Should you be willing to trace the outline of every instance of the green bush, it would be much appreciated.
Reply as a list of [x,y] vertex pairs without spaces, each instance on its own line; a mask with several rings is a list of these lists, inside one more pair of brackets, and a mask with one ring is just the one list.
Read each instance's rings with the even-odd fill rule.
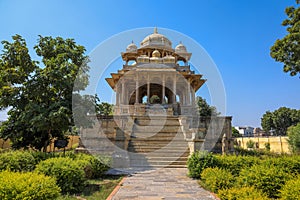
[[250,140],[246,142],[247,149],[248,148],[254,148],[255,146],[255,142],[252,140]]
[[248,187],[236,188],[234,186],[234,188],[219,190],[218,195],[221,199],[222,200],[268,200],[269,198],[265,194],[258,190],[252,187]]
[[187,162],[187,166],[189,171],[189,176],[195,178],[200,178],[202,171],[206,168],[211,167],[215,167],[217,163],[215,158],[212,153],[209,153],[205,151],[197,151],[190,156]]
[[268,158],[263,161],[262,164],[269,166],[271,165],[281,169],[285,172],[291,174],[295,175],[300,174],[300,156],[280,156],[282,157],[274,158]]
[[44,161],[42,161],[37,165],[36,170],[38,172],[56,178],[57,185],[61,188],[63,193],[74,193],[81,192],[84,188],[86,183],[85,174],[81,166],[81,163],[77,161],[70,158],[64,157],[60,157],[58,158],[51,158]]
[[258,157],[248,156],[236,156],[232,155],[234,156],[216,156],[217,160],[217,166],[220,168],[228,170],[234,175],[238,175],[242,169],[249,168],[254,165],[260,163],[260,159]]
[[279,191],[286,181],[290,179],[291,177],[292,176],[287,173],[286,173],[280,168],[270,165],[272,166],[264,165],[255,165],[248,169],[244,169],[240,172],[240,176],[238,178],[238,184],[242,186],[254,186],[255,188],[260,190],[267,194],[269,198],[277,198],[279,195]]
[[57,198],[60,194],[60,188],[56,184],[55,179],[51,177],[48,177],[44,175],[31,172],[22,173],[20,172],[16,172],[2,171],[0,174],[0,199],[6,200],[10,200],[12,199],[16,200],[33,199],[37,200],[40,199],[47,200],[47,199],[51,200]]
[[234,182],[234,178],[232,174],[228,171],[224,169],[214,168],[205,168],[201,174],[201,179],[204,183],[207,188],[213,192],[217,193],[219,189],[224,189],[232,187],[232,186]]
[[24,171],[25,172],[34,170],[36,163],[35,159],[31,154],[30,152],[24,151],[8,151],[10,152],[5,152],[0,154],[0,171],[7,170],[18,172]]
[[281,192],[281,196],[280,194],[282,200],[299,200],[300,198],[300,176],[297,177],[297,178],[287,181],[285,185],[284,185],[280,191]]
[[87,154],[77,154],[75,160],[79,160],[77,161],[79,162],[81,167],[84,169],[86,177],[87,178],[91,179],[92,178],[99,178],[103,176],[104,174],[109,168],[110,163],[108,162],[111,161],[107,158],[99,156],[95,156]]

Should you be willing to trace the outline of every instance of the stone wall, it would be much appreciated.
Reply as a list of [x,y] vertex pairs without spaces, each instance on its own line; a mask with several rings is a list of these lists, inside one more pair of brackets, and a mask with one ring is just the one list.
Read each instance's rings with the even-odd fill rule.
[[270,143],[270,149],[272,152],[281,153],[290,153],[287,140],[288,137],[284,136],[278,136],[274,137],[269,136],[271,137],[239,137],[234,139],[236,144],[245,149],[247,149],[247,142],[250,140],[254,141],[256,145],[256,148],[261,149],[265,149],[265,145],[266,143]]

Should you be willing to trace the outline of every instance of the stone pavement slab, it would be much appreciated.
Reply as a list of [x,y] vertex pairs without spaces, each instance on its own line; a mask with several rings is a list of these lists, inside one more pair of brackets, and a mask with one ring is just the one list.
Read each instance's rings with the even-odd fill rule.
[[161,168],[159,169],[155,169],[142,171],[125,178],[123,183],[117,192],[112,198],[114,200],[140,200],[138,199],[147,200],[162,200],[160,199],[169,200],[217,200],[217,198],[209,192],[202,188],[200,186],[197,181],[187,177],[187,168]]

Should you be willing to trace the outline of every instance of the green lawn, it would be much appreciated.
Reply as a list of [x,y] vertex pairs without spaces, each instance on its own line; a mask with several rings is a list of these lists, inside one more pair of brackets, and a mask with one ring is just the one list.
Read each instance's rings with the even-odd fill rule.
[[94,200],[105,200],[122,179],[124,177],[118,176],[108,176],[101,179],[94,180],[90,180],[89,179],[88,184],[82,193],[75,196],[76,195],[64,195],[58,198],[58,200],[78,200],[77,196],[83,198],[81,199]]

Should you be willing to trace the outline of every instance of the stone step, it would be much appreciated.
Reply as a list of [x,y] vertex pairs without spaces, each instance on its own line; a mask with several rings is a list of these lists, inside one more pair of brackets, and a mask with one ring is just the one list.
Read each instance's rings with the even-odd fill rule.
[[153,153],[157,151],[162,151],[166,154],[167,157],[168,155],[168,153],[178,153],[183,152],[187,149],[183,148],[180,149],[178,148],[174,150],[166,149],[168,147],[164,147],[163,149],[163,151],[161,147],[157,148],[149,148],[151,147],[145,148],[137,148],[132,147],[128,148],[129,153],[130,152],[137,153]]
[[168,145],[168,146],[176,148],[177,147],[183,147],[187,148],[187,143],[179,142],[164,142],[152,141],[154,142],[150,142],[152,143],[150,144],[143,142],[131,142],[130,144],[131,146],[146,147],[151,146],[162,147]]
[[186,166],[186,161],[155,161],[151,160],[153,161],[147,160],[149,161],[143,160],[143,162],[140,161],[142,160],[134,160],[136,161],[131,161],[130,164],[131,167],[148,167],[146,166],[152,167],[156,166],[157,167],[166,167],[174,165],[179,166]]
[[162,126],[164,125],[159,126],[155,125],[151,126],[141,126],[135,125],[133,128],[133,132],[138,132],[155,133],[174,133],[181,132],[181,130],[180,126]]
[[178,120],[179,119],[169,119],[163,118],[159,119],[151,118],[149,119],[139,119],[135,121],[135,125],[142,126],[151,126],[155,125],[157,126],[161,125],[170,126],[179,126],[180,124]]

